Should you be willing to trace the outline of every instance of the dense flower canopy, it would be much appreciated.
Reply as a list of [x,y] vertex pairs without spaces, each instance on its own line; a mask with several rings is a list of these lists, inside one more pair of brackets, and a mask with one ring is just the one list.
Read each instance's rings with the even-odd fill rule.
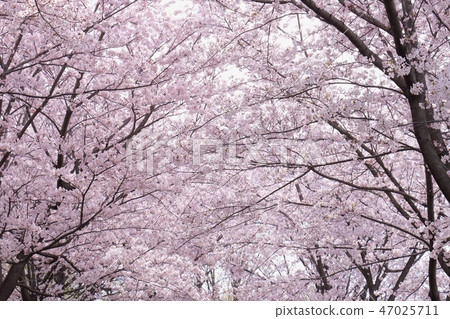
[[449,87],[449,1],[421,0],[234,0],[193,0],[0,1],[0,300],[397,300],[450,300],[450,158],[448,148],[450,130]]

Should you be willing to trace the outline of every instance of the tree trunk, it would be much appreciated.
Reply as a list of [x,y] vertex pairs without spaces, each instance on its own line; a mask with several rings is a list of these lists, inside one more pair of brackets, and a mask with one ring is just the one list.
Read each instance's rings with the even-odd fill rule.
[[8,300],[11,295],[16,287],[18,282],[22,275],[24,271],[24,268],[26,264],[26,261],[21,261],[18,263],[12,264],[11,268],[9,269],[8,273],[5,278],[0,287],[0,301],[4,301]]

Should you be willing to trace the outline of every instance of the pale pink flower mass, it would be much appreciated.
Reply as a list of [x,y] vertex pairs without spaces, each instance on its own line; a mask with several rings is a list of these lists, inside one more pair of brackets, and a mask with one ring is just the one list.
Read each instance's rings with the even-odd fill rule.
[[0,300],[450,300],[450,114],[448,106],[450,66],[448,1],[301,0],[283,1],[257,0],[120,1],[116,0],[32,1],[0,1]]

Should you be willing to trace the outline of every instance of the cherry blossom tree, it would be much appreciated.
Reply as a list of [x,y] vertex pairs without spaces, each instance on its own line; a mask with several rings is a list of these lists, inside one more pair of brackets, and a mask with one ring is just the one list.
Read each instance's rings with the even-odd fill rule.
[[209,2],[227,32],[219,53],[228,61],[228,70],[240,70],[236,79],[230,81],[228,72],[223,73],[229,86],[239,89],[207,104],[193,131],[193,135],[212,147],[209,160],[206,155],[196,173],[196,192],[190,191],[189,204],[184,209],[191,212],[192,230],[183,245],[194,258],[226,273],[228,294],[237,299],[363,299],[371,300],[420,299],[439,300],[449,295],[448,156],[449,113],[446,105],[448,94],[448,24],[446,20],[448,3],[423,1],[219,1]]
[[[133,169],[128,158],[136,155],[126,149],[131,139],[150,131],[152,141],[169,140],[174,137],[176,123],[170,120],[188,99],[185,88],[189,82],[192,95],[196,94],[193,71],[199,67],[193,59],[201,33],[209,35],[197,21],[167,1],[1,1],[0,6],[1,49],[0,56],[1,174],[0,271],[0,299],[89,299],[111,294],[110,298],[153,298],[157,284],[162,289],[157,298],[164,298],[164,291],[173,298],[194,298],[193,285],[172,286],[160,278],[162,264],[175,277],[182,277],[190,266],[177,257],[171,257],[166,244],[175,228],[175,220],[158,209],[158,198],[171,185],[170,178],[165,178],[149,169]],[[133,290],[138,277],[148,281],[147,288],[133,294],[128,281],[133,281]]]
[[0,1],[1,48],[0,53],[0,300],[122,299],[167,300],[438,300],[450,297],[449,157],[448,64],[448,1],[421,0],[283,1],[260,0],[124,1],[23,1]]

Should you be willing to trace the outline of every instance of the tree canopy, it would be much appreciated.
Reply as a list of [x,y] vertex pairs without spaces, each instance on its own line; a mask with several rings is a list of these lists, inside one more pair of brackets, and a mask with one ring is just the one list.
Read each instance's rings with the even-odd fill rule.
[[0,1],[0,300],[450,300],[450,157],[448,147],[450,131],[449,84],[449,1],[421,0],[196,0]]

